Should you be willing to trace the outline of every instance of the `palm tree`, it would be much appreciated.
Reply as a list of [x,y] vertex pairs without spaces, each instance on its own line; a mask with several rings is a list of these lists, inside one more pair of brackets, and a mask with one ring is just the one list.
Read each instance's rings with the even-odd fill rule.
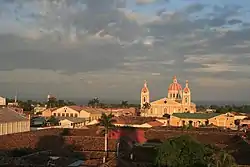
[[99,120],[99,126],[100,126],[104,127],[105,141],[105,156],[103,158],[103,164],[104,162],[105,164],[108,153],[108,135],[109,129],[115,128],[114,127],[114,122],[117,121],[113,119],[114,117],[114,115],[112,113],[108,114],[102,113],[102,115],[100,119]]
[[150,103],[146,102],[147,103],[144,103],[142,107],[144,113],[144,117],[145,115],[146,110],[147,110],[151,108],[151,107]]
[[90,100],[89,99],[88,106],[95,107],[96,108],[100,103],[100,102],[99,98],[94,98]]
[[100,102],[99,98],[94,98],[93,101],[95,109],[100,103]]
[[128,101],[122,101],[121,104],[122,108],[127,108],[128,106]]
[[217,159],[216,166],[217,167],[235,167],[237,166],[235,162],[235,159],[229,154],[223,151],[221,152],[220,152],[216,159]]

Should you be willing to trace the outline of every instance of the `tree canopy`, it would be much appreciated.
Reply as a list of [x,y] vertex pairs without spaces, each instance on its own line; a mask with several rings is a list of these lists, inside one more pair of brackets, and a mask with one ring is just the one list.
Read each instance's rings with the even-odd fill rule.
[[189,136],[179,136],[181,137],[172,138],[165,141],[161,146],[158,151],[158,153],[155,159],[155,162],[156,166],[161,167],[225,167],[233,167],[236,165],[233,157],[225,152],[223,152],[216,148],[208,145],[204,145],[198,142]]

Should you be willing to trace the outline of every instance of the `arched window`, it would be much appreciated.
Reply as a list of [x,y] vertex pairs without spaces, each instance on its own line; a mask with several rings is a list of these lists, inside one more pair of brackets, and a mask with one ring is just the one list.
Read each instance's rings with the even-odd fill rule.
[[167,112],[167,108],[164,108],[164,114],[168,113]]
[[144,96],[143,101],[146,102],[146,97],[145,98]]
[[185,99],[185,103],[188,103],[188,98],[186,97]]

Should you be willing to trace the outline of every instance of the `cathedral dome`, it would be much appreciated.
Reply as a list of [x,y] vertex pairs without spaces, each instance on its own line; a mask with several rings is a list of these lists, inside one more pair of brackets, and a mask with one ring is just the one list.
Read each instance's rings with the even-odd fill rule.
[[177,80],[176,76],[174,76],[173,81],[174,82],[170,84],[168,90],[169,91],[181,91],[182,90],[182,86],[177,82]]

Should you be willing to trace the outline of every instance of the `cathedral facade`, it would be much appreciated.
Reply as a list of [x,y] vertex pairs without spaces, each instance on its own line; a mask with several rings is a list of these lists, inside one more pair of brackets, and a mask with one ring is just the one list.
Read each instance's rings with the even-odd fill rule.
[[[176,76],[173,77],[173,82],[169,85],[168,90],[168,92],[167,96],[161,99],[154,101],[150,102],[150,92],[146,82],[145,80],[144,86],[141,90],[141,110],[142,116],[155,117],[161,117],[165,114],[171,115],[174,113],[186,113],[184,112],[191,113],[195,113],[196,111],[196,106],[191,100],[191,91],[188,84],[187,80],[184,88],[183,90],[181,84],[178,83]],[[149,105],[144,105],[147,104]]]

